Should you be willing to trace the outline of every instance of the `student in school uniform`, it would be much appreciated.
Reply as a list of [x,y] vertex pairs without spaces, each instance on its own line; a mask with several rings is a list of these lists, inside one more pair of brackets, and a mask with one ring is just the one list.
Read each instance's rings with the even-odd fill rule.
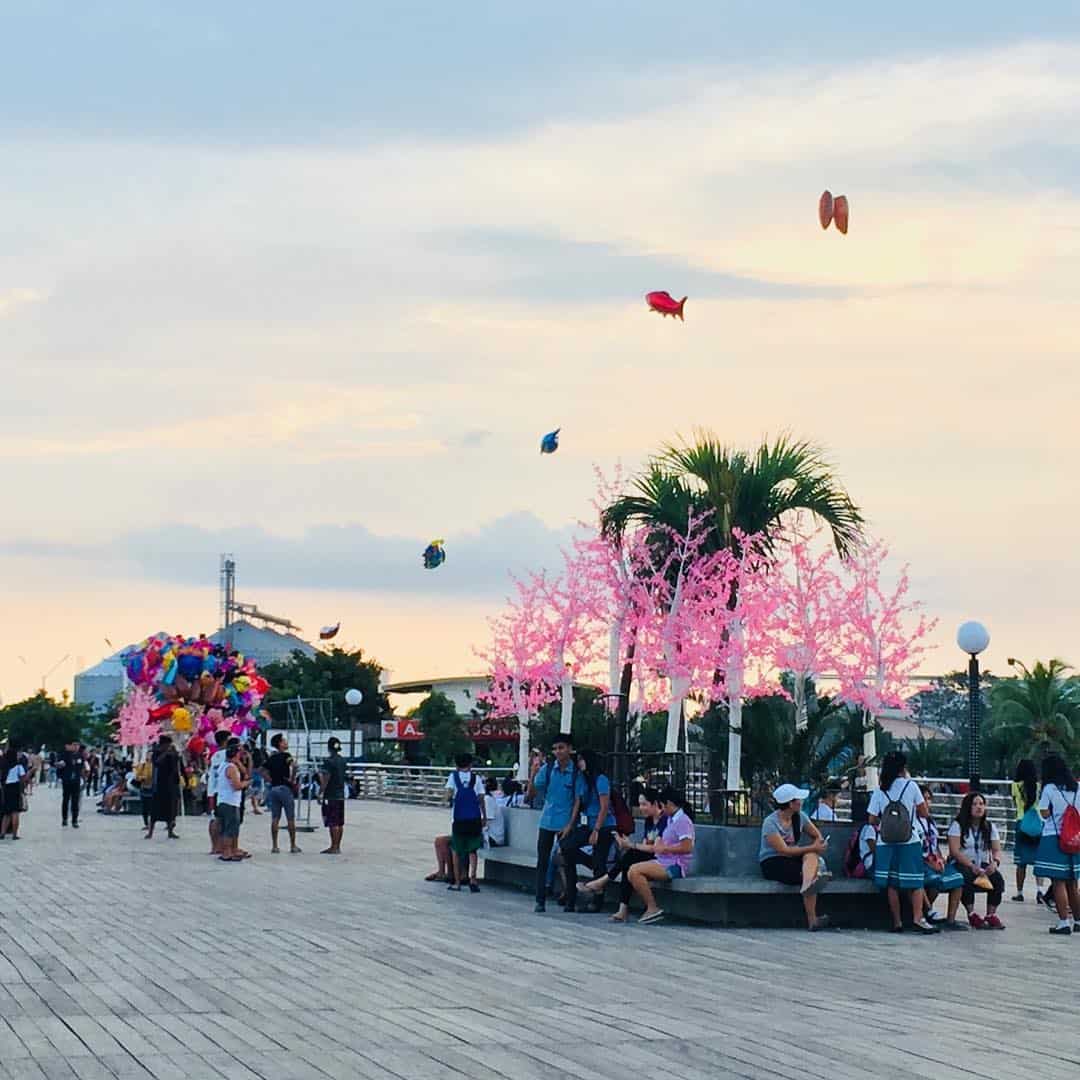
[[1080,791],[1076,780],[1063,759],[1057,754],[1045,757],[1042,767],[1042,790],[1038,804],[1039,810],[1044,819],[1044,828],[1035,864],[1035,875],[1051,879],[1055,905],[1059,922],[1048,931],[1056,935],[1069,935],[1080,930],[1076,925],[1080,917],[1080,855],[1062,852],[1059,843],[1059,829],[1067,808],[1074,807],[1080,812]]
[[[1039,817],[1037,806],[1040,792],[1037,769],[1034,760],[1025,757],[1017,763],[1011,788],[1015,808],[1014,849],[1013,853],[1016,882],[1016,894],[1011,898],[1015,902],[1024,902],[1024,888],[1028,868],[1034,866],[1041,837],[1041,819],[1039,823],[1039,831],[1028,836],[1022,827],[1026,816]],[[1036,902],[1053,909],[1052,890],[1044,880],[1036,876]]]
[[906,755],[898,751],[892,751],[883,758],[879,787],[871,795],[868,811],[868,821],[879,829],[879,837],[875,846],[874,873],[875,886],[886,892],[894,933],[903,932],[900,892],[910,894],[913,913],[913,924],[916,931],[926,934],[937,933],[937,928],[925,918],[924,866],[921,830],[915,824],[917,818],[927,818],[928,809],[919,786],[908,776]]
[[[940,852],[940,837],[932,812],[933,793],[929,785],[919,785],[928,809],[927,819],[917,818],[916,823],[922,835],[924,870],[925,909],[927,921],[947,931],[967,931],[969,926],[956,918],[963,895],[964,878],[954,864],[943,859]],[[943,891],[947,896],[947,915],[943,920],[935,911],[933,906],[936,899]]]
[[816,809],[812,817],[812,821],[823,823],[832,823],[837,821],[836,806],[840,790],[840,784],[830,783],[821,795]]
[[[957,817],[950,825],[947,833],[950,852],[950,866],[955,867],[963,877],[962,901],[968,913],[968,923],[974,929],[1004,930],[1005,926],[996,914],[1003,897],[1005,883],[1000,871],[1001,843],[997,828],[987,816],[987,804],[984,796],[977,792],[969,792],[962,801]],[[986,918],[981,918],[974,909],[975,897],[977,887],[986,892]]]

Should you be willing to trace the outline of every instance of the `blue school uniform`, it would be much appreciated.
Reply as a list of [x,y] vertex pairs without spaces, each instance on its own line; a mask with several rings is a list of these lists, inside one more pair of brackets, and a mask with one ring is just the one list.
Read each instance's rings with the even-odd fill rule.
[[880,837],[875,847],[874,868],[874,882],[876,887],[882,890],[893,888],[901,890],[922,889],[925,878],[925,870],[921,832],[916,826],[916,809],[924,800],[918,786],[905,778],[896,778],[887,793],[879,789],[872,794],[868,810],[869,815],[880,817],[890,800],[901,800],[908,809],[912,821],[911,836],[908,842],[896,844],[882,843]]
[[1050,810],[1049,816],[1044,819],[1044,833],[1038,844],[1034,866],[1036,876],[1049,878],[1053,880],[1080,880],[1080,855],[1061,852],[1058,840],[1058,824],[1067,806],[1073,805],[1080,809],[1080,791],[1061,791],[1055,784],[1047,784],[1042,791],[1039,802],[1039,810]]

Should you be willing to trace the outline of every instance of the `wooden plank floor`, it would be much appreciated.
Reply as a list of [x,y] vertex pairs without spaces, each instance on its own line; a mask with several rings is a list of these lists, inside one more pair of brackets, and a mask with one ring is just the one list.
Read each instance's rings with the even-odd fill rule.
[[256,858],[230,866],[206,857],[205,819],[182,821],[180,841],[143,840],[137,818],[101,818],[87,805],[81,830],[60,829],[58,793],[38,790],[18,842],[0,842],[0,1077],[285,1080],[296,1077],[377,1078],[505,1077],[514,1080],[643,1076],[803,1078],[848,1077],[1076,1077],[1079,1064],[1080,939],[1054,939],[1046,933],[1050,918],[1031,904],[1004,904],[1008,931],[917,937],[866,932],[728,931],[686,925],[614,926],[598,915],[566,915],[556,906],[538,917],[524,894],[491,888],[458,895],[419,880],[432,866],[430,837],[446,828],[447,812],[377,803],[350,803],[343,858],[321,857],[326,833],[302,836],[303,856],[269,856],[268,817],[247,817],[242,842]]

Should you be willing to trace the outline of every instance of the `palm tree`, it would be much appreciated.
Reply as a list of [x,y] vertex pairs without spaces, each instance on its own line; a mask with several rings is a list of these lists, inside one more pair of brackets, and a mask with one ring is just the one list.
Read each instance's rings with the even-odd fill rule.
[[[658,539],[669,529],[683,530],[690,510],[715,514],[715,548],[735,548],[737,533],[763,535],[768,543],[769,533],[787,514],[807,511],[830,529],[838,554],[846,557],[862,536],[863,517],[817,446],[785,435],[749,453],[723,445],[710,432],[698,432],[693,443],[666,449],[634,483],[634,490],[608,507],[602,517],[603,532],[613,538],[620,537],[632,522],[655,527]],[[728,787],[740,787],[741,733],[741,698],[730,701]],[[623,691],[629,692],[629,676],[625,667]]]
[[1032,669],[1011,657],[1008,662],[1022,673],[1018,678],[997,680],[991,692],[996,733],[1016,738],[1026,753],[1062,752],[1071,757],[1077,750],[1077,737],[1080,730],[1080,688],[1065,675],[1072,667],[1057,657],[1046,663],[1038,660]]
[[[715,515],[717,542],[721,547],[736,548],[738,534],[759,534],[768,548],[774,530],[787,515],[806,511],[831,531],[835,549],[843,559],[862,538],[863,518],[858,508],[834,474],[820,447],[784,434],[773,442],[765,441],[752,454],[723,445],[709,432],[698,432],[694,443],[668,449],[663,460],[689,490],[702,496]],[[742,701],[737,685],[728,702],[729,730],[727,788],[741,788]]]

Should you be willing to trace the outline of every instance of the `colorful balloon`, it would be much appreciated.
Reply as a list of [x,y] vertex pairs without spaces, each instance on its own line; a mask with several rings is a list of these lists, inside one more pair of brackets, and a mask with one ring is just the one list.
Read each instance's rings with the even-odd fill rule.
[[422,556],[424,569],[431,570],[436,569],[444,563],[446,559],[446,554],[443,546],[445,541],[441,539],[437,539],[431,541],[424,551]]
[[541,454],[553,454],[558,450],[559,444],[559,438],[561,428],[553,431],[543,436],[541,441],[540,450]]

